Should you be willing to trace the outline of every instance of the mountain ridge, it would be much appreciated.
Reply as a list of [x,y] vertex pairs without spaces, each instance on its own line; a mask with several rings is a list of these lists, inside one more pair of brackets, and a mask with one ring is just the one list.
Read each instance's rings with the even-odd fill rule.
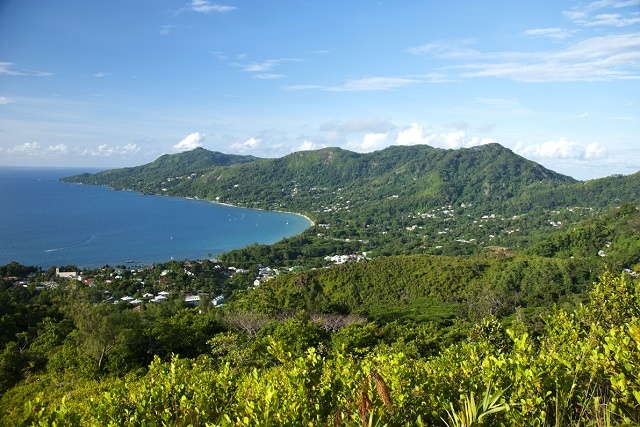
[[[381,248],[381,254],[413,253],[417,252],[461,254],[476,250],[473,245],[463,245],[459,242],[489,245],[517,246],[527,244],[536,232],[550,232],[560,224],[570,224],[622,203],[640,203],[640,173],[583,181],[555,172],[498,144],[458,149],[440,149],[425,145],[393,146],[370,153],[357,153],[335,147],[296,152],[279,158],[268,159],[245,156],[236,157],[201,149],[165,156],[147,165],[67,178],[64,181],[101,185],[143,193],[196,198],[250,208],[296,212],[306,215],[319,225],[309,230],[299,245],[320,245],[324,249],[310,251],[319,256],[345,251],[358,252]],[[319,242],[313,235],[322,236]]]

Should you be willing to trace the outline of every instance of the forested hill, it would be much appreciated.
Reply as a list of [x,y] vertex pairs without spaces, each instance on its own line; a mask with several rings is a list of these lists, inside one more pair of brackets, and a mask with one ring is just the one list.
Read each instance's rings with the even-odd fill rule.
[[251,208],[292,211],[305,214],[324,227],[313,227],[300,242],[285,242],[289,246],[315,248],[290,254],[288,263],[300,258],[376,250],[378,255],[421,253],[459,255],[476,251],[479,246],[522,247],[528,245],[535,234],[546,234],[561,224],[566,225],[623,203],[640,204],[640,174],[581,182],[543,167],[497,144],[490,144],[471,148],[448,150],[423,145],[394,146],[363,155],[338,148],[299,152],[275,159],[258,159],[254,157],[229,156],[201,149],[179,154],[164,156],[147,165],[67,178],[67,182],[104,185],[146,193],[199,198]]
[[92,175],[86,174],[68,178],[66,182],[77,182],[150,193],[197,197],[240,205],[274,209],[300,210],[310,214],[329,209],[338,209],[339,200],[348,201],[351,209],[356,204],[376,203],[391,199],[401,199],[399,205],[413,209],[436,207],[452,203],[502,204],[507,200],[526,194],[533,189],[547,189],[578,182],[573,179],[554,172],[521,157],[496,143],[468,149],[446,150],[425,146],[396,146],[368,154],[360,154],[337,148],[332,148],[294,153],[278,159],[259,159],[249,156],[234,156],[211,152],[200,148],[186,153],[162,156],[154,162],[143,166],[107,171]]
[[94,174],[83,174],[65,179],[65,181],[94,185],[105,185],[113,188],[139,190],[145,187],[145,183],[150,182],[162,181],[179,176],[204,173],[217,166],[227,166],[260,160],[253,156],[233,155],[210,151],[202,148],[197,148],[190,151],[172,155],[166,154],[160,157],[151,163],[140,166],[105,171]]

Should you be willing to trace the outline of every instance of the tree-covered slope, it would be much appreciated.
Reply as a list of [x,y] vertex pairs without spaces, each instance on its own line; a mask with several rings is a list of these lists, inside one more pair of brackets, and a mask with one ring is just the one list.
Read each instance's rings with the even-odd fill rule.
[[546,234],[559,226],[574,223],[609,207],[627,203],[640,204],[640,174],[582,182],[547,169],[497,144],[454,150],[439,149],[424,145],[391,147],[364,155],[337,148],[299,152],[275,159],[229,156],[200,149],[185,153],[162,157],[149,165],[69,178],[69,181],[104,185],[147,193],[200,198],[244,207],[292,211],[306,214],[323,227],[314,227],[299,241],[287,243],[289,253],[295,245],[304,244],[309,250],[296,250],[286,263],[310,256],[321,257],[343,251],[358,252],[376,250],[375,255],[422,253],[458,255],[472,253],[489,246],[526,247],[537,234]]
[[[163,189],[163,194],[191,196],[243,205],[255,205],[263,208],[300,209],[311,213],[348,195],[351,205],[373,203],[393,197],[402,199],[400,204],[407,207],[434,206],[450,203],[484,203],[497,204],[518,195],[528,186],[543,183],[550,187],[577,182],[571,178],[554,172],[521,157],[496,143],[469,149],[447,150],[424,146],[396,146],[368,154],[359,154],[336,148],[294,153],[278,159],[259,159],[249,156],[233,156],[210,152],[201,148],[175,155],[166,155],[147,165],[103,172],[93,175],[86,174],[65,179],[70,182],[104,185],[141,191],[152,189]],[[175,178],[188,176],[194,172],[198,175],[189,180]]]
[[145,165],[120,169],[103,171],[95,174],[83,174],[63,179],[67,182],[95,185],[104,185],[119,189],[128,189],[141,192],[150,192],[157,189],[151,184],[168,180],[187,178],[191,179],[218,166],[226,166],[258,160],[258,158],[251,156],[230,155],[211,151],[201,148],[197,148],[190,151],[172,155],[167,154],[160,157],[153,162]]
[[640,211],[632,204],[626,203],[600,216],[596,216],[578,224],[565,231],[548,236],[525,251],[530,254],[549,257],[564,258],[582,257],[587,258],[605,258],[608,264],[612,265],[616,270],[632,268],[640,263]]
[[249,164],[237,165],[227,168],[217,168],[185,188],[177,188],[180,192],[192,190],[194,196],[244,205],[256,205],[263,208],[303,210],[311,214],[349,210],[370,211],[373,204],[389,202],[403,210],[431,208],[453,203],[496,205],[518,195],[528,187],[543,182],[549,187],[576,182],[572,178],[558,174],[519,156],[496,143],[470,149],[446,150],[425,146],[396,146],[368,154],[358,154],[336,148],[294,153],[279,159],[267,159]]

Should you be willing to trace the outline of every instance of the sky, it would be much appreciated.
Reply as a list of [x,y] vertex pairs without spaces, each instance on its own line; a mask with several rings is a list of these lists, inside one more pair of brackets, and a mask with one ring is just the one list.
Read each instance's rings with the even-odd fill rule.
[[638,172],[640,167],[640,0],[538,0],[534,1],[420,0],[108,0],[0,0],[0,166],[72,166],[113,168],[145,164],[163,155],[200,147],[229,154],[249,154],[259,157],[280,157],[297,151],[336,147],[364,153],[395,145],[426,144],[437,148],[454,149],[496,142],[550,169],[583,180]]

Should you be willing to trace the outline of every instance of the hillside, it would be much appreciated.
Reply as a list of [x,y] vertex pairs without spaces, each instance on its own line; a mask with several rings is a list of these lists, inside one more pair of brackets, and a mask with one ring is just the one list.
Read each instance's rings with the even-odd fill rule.
[[232,155],[209,151],[200,147],[190,151],[172,155],[166,154],[160,157],[153,162],[145,165],[120,169],[103,171],[95,174],[83,174],[62,179],[66,182],[93,185],[103,185],[118,189],[127,189],[146,193],[150,192],[145,183],[149,183],[168,180],[183,176],[190,177],[194,174],[201,174],[217,166],[227,166],[255,161],[259,159],[252,156]]
[[607,208],[626,202],[640,202],[640,174],[582,182],[547,169],[497,144],[490,144],[467,149],[447,150],[423,145],[390,147],[373,153],[361,154],[335,148],[299,152],[275,159],[229,156],[200,149],[171,156],[164,156],[149,165],[67,178],[68,182],[105,185],[147,193],[194,197],[246,207],[299,212],[308,215],[317,223],[297,244],[313,248],[288,258],[289,262],[312,255],[317,257],[343,251],[350,252],[374,251],[377,255],[420,253],[459,255],[472,253],[486,246],[525,247],[537,233],[554,231],[560,224],[574,223]]

